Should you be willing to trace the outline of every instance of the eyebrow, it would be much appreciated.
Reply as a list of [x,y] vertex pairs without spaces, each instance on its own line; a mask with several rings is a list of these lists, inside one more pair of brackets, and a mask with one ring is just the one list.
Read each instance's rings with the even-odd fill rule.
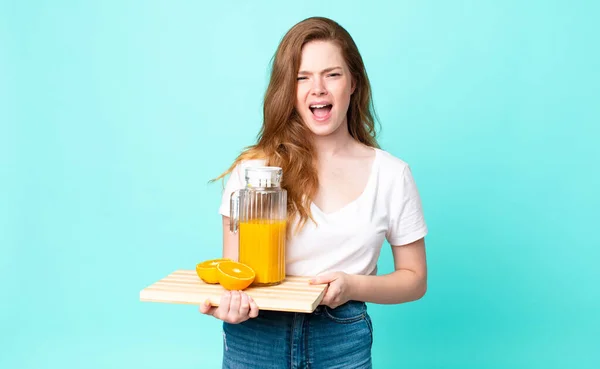
[[[327,73],[337,69],[343,69],[339,66],[337,66],[333,67],[327,68],[321,71],[321,73]],[[299,71],[298,74],[311,74],[310,72],[306,71]]]

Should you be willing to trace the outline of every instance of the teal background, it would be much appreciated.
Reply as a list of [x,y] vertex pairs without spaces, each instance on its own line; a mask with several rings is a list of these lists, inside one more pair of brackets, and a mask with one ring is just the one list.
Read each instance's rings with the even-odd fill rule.
[[[2,1],[0,7],[0,302],[0,368],[219,368],[222,347],[219,321],[200,315],[195,307],[139,302],[139,290],[177,268],[191,268],[200,260],[220,256],[220,184],[206,183],[227,167],[241,148],[253,142],[261,122],[261,103],[268,76],[268,64],[282,35],[295,23],[311,15],[331,16],[350,31],[365,58],[381,125],[381,146],[410,163],[422,196],[430,233],[427,239],[430,276],[428,295],[415,303],[393,306],[369,305],[376,333],[373,353],[375,368],[545,369],[600,368],[600,300],[599,171],[600,67],[598,1],[403,1],[393,2],[306,1],[289,3],[258,1],[54,1]],[[392,271],[390,248],[385,244],[380,266],[382,272]]]

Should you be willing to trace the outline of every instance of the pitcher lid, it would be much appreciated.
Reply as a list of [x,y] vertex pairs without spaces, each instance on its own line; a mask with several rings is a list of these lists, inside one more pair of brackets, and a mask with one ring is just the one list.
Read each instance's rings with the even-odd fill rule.
[[261,167],[247,167],[245,170],[245,178],[247,187],[257,187],[261,188],[268,187],[280,187],[283,172],[282,169],[283,168],[271,166],[263,166]]

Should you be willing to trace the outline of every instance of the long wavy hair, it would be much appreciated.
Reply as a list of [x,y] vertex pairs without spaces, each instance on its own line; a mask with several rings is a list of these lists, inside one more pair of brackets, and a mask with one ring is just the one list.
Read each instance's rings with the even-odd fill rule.
[[356,45],[349,33],[337,23],[329,19],[321,17],[311,17],[296,24],[287,32],[281,41],[272,60],[270,80],[264,97],[263,112],[263,123],[257,137],[257,143],[244,149],[229,168],[213,181],[224,177],[244,160],[261,159],[266,160],[266,165],[282,167],[283,171],[282,187],[288,191],[288,225],[296,218],[298,231],[310,217],[313,222],[310,206],[318,188],[318,178],[316,166],[316,156],[310,139],[311,133],[295,109],[295,103],[297,91],[297,75],[300,66],[302,49],[305,44],[312,41],[331,41],[340,47],[344,59],[349,68],[352,79],[355,84],[355,91],[351,96],[347,116],[349,133],[356,140],[370,147],[377,147],[375,124],[371,87],[362,58]]

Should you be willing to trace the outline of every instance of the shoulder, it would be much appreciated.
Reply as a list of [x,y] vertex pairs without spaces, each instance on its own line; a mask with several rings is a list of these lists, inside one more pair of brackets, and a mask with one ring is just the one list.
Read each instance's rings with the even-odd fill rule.
[[393,176],[398,175],[402,176],[405,171],[410,169],[409,164],[400,158],[394,155],[387,151],[380,149],[375,149],[377,152],[380,170],[385,173]]
[[399,193],[403,194],[415,192],[416,190],[416,185],[410,165],[404,160],[384,150],[378,150],[378,174],[380,190],[389,194],[395,193]]

